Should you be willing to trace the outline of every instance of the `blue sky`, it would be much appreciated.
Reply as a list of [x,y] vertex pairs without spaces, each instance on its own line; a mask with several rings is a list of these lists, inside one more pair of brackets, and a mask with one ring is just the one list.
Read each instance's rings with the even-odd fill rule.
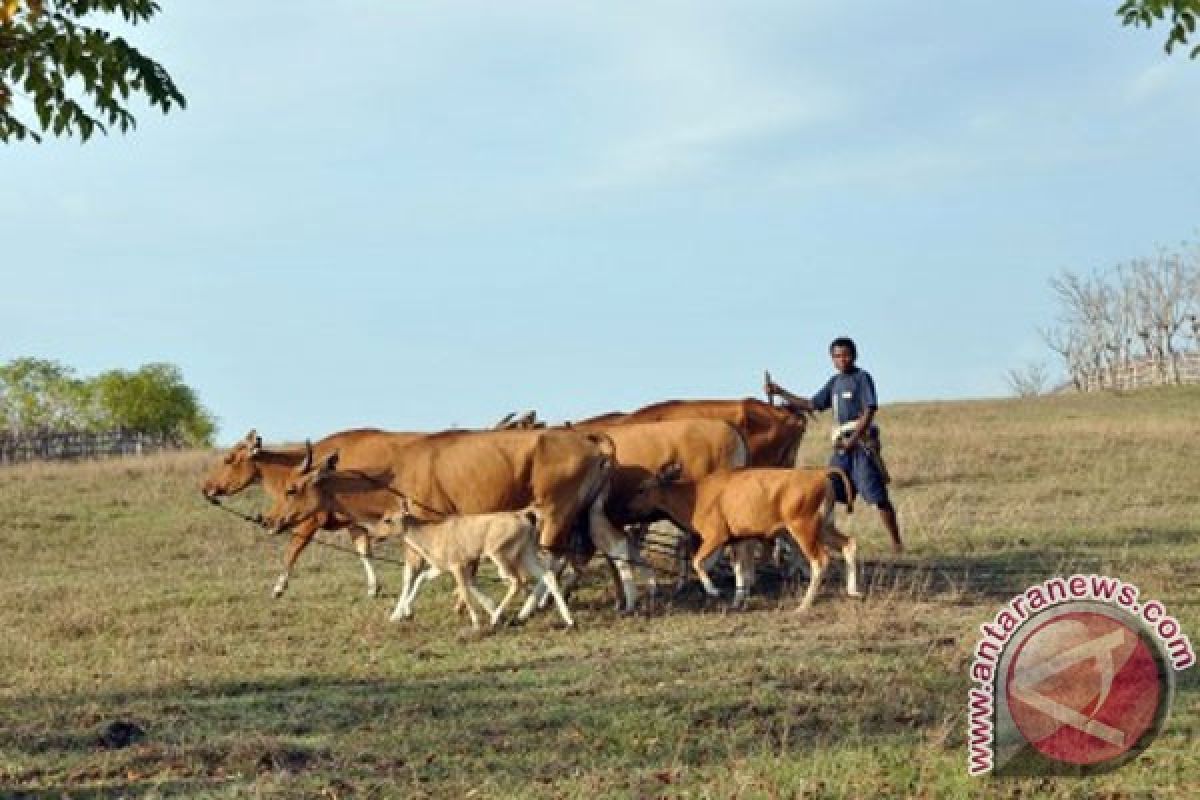
[[852,334],[885,402],[1006,394],[1004,371],[1047,356],[1035,332],[1055,316],[1046,280],[1058,270],[1104,268],[1200,233],[1200,63],[1163,56],[1164,31],[1123,30],[1107,5],[1075,0],[1046,4],[842,2],[297,2],[281,5],[174,3],[130,38],[169,67],[190,101],[187,111],[165,117],[146,110],[132,136],[0,148],[0,360],[27,355],[60,359],[85,374],[152,361],[174,361],[221,421],[223,443],[256,426],[269,439],[300,438],[365,423],[403,430],[489,424],[510,409],[535,407],[552,420],[671,398],[757,395],[764,366],[796,391],[813,392],[830,373],[826,345],[834,335]]

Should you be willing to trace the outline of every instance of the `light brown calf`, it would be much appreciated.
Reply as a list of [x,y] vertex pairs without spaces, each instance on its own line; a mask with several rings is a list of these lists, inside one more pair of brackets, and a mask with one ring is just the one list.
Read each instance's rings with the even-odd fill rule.
[[[404,590],[391,620],[411,619],[413,601],[423,581],[448,571],[456,581],[460,603],[469,611],[474,628],[480,627],[471,599],[475,599],[490,616],[491,627],[496,626],[521,585],[530,579],[545,586],[557,604],[559,612],[568,628],[574,624],[554,574],[543,566],[538,558],[536,534],[542,518],[533,507],[519,511],[451,516],[439,522],[423,522],[413,515],[406,501],[402,497],[400,508],[384,515],[375,531],[381,537],[396,535],[403,537],[406,553]],[[509,588],[499,604],[494,606],[475,584],[474,577],[480,561],[485,557],[491,560]],[[522,621],[531,614],[536,601],[532,593],[518,616]]]
[[[712,474],[694,482],[680,482],[678,465],[670,464],[642,485],[630,504],[633,512],[663,511],[682,527],[700,536],[701,544],[693,558],[693,567],[710,596],[719,595],[707,571],[709,559],[715,560],[725,543],[748,538],[772,538],[785,529],[807,559],[810,569],[810,583],[798,610],[811,607],[828,561],[828,544],[839,550],[847,563],[847,594],[858,597],[855,540],[840,533],[834,525],[835,497],[833,479],[841,479],[848,490],[847,505],[852,510],[853,488],[844,472],[835,468],[749,468]],[[746,591],[741,559],[734,560],[737,586],[734,604],[740,606]]]

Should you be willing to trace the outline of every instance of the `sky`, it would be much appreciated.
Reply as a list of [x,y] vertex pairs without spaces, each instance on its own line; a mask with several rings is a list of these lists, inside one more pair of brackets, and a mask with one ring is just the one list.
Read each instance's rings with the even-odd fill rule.
[[404,3],[295,0],[285,5],[172,3],[128,37],[169,69],[189,101],[185,112],[142,110],[130,136],[0,146],[0,362],[25,355],[59,360],[85,375],[157,361],[174,362],[221,422],[220,443],[256,429],[269,440],[297,440],[364,424],[406,431],[489,425],[510,410],[535,408],[549,420],[570,419],[670,398],[760,396],[764,368],[791,390],[811,395],[831,373],[827,344],[838,335],[853,335],[885,407],[890,402],[1005,395],[1007,370],[1054,359],[1037,336],[1057,313],[1047,282],[1059,271],[1103,269],[1200,236],[1200,62],[1162,53],[1166,30],[1125,30],[1107,4],[1076,0],[1037,4],[783,1]]

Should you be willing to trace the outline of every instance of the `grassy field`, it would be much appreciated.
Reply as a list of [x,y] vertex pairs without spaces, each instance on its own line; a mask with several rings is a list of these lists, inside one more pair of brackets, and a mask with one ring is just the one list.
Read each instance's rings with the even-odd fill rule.
[[[436,581],[409,624],[388,623],[400,568],[380,565],[385,597],[368,600],[357,559],[326,548],[309,549],[282,600],[269,599],[282,544],[205,505],[197,486],[213,455],[201,453],[84,465],[40,465],[0,470],[0,797],[589,797],[1200,797],[1200,667],[1184,673],[1168,730],[1146,753],[1120,771],[1093,779],[979,780],[967,778],[964,727],[969,664],[978,630],[1014,592],[1058,572],[1096,571],[1124,578],[1163,602],[1200,644],[1200,390],[1191,388],[1108,395],[887,406],[880,412],[896,501],[910,550],[893,558],[874,510],[863,507],[842,524],[859,538],[868,595],[862,602],[843,597],[838,567],[811,613],[793,614],[797,595],[770,585],[741,614],[705,606],[693,592],[649,614],[619,618],[610,607],[610,586],[598,566],[573,601],[579,630],[563,631],[549,613],[522,627],[474,637],[452,613],[449,579]],[[104,739],[122,721],[145,732],[123,747]],[[805,445],[809,462],[824,460],[823,431]],[[230,503],[251,510],[259,498],[243,495]]]

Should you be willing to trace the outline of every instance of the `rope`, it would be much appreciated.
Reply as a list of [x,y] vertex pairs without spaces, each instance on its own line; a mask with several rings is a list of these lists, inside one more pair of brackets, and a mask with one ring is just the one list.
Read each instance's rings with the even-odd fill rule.
[[[267,527],[262,520],[261,515],[250,516],[222,505],[219,499],[213,498],[209,502],[214,506],[262,529]],[[326,541],[314,535],[309,541],[330,549],[351,554],[357,557],[364,557],[357,550]],[[372,554],[366,557],[373,561],[403,566],[407,562],[378,555]]]
[[[261,514],[251,516],[225,506],[221,503],[219,498],[212,498],[208,502],[215,507],[240,519],[261,528],[267,527],[263,521]],[[667,573],[671,571],[655,566],[641,559],[620,557],[602,554],[607,558],[615,562],[626,563],[641,567],[657,573]],[[357,550],[332,543],[315,536],[310,541],[330,549],[350,554],[360,558],[363,556]],[[373,554],[367,557],[372,561],[404,566],[407,562]],[[425,509],[447,516],[445,513],[421,504]],[[368,476],[362,475],[366,480],[373,480]],[[391,490],[397,494],[402,494],[395,490]],[[577,549],[573,552],[582,552]]]

